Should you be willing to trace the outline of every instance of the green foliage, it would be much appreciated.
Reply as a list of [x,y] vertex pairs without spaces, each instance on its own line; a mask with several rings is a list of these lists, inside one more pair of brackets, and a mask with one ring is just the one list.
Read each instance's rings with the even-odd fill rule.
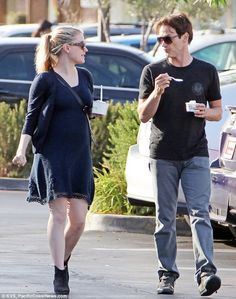
[[114,124],[112,123],[108,124],[109,138],[109,142],[106,148],[106,151],[103,158],[102,170],[95,169],[96,192],[94,201],[91,207],[91,212],[102,213],[125,214],[135,214],[144,215],[153,214],[153,208],[146,208],[131,206],[128,202],[126,196],[125,164],[129,146],[136,143],[136,137],[138,132],[139,122],[137,112],[137,102],[132,103],[127,103],[119,110],[119,114]]
[[[218,21],[225,11],[224,6],[219,4],[217,5],[212,2],[211,4],[207,1],[195,1],[194,4],[189,1],[186,2],[182,0],[178,2],[180,3],[176,6],[176,10],[179,11],[185,12],[190,18],[192,20],[193,26],[196,29],[206,29],[212,26],[212,21]],[[196,16],[198,16],[197,20]]]
[[118,111],[121,109],[122,105],[118,103],[119,104],[114,105],[111,101],[108,110],[107,115],[103,117],[96,117],[95,119],[91,120],[91,125],[93,134],[96,144],[92,144],[93,163],[94,167],[99,168],[101,167],[102,158],[108,142],[109,142],[109,137],[108,124],[110,124],[114,123],[118,116]]
[[[26,177],[29,175],[30,167],[29,162],[27,167],[22,168],[18,168],[11,163],[13,156],[14,158],[19,141],[22,127],[24,122],[26,107],[26,101],[21,101],[20,104],[16,104],[12,106],[3,102],[0,105],[0,176],[15,177]],[[28,158],[29,160],[32,159],[32,153]]]
[[173,11],[176,6],[177,1],[169,0],[170,1],[162,0],[149,0],[147,6],[147,1],[145,0],[122,0],[127,3],[128,3],[129,7],[129,12],[132,16],[136,16],[137,17],[143,22],[143,21],[148,22],[153,18],[157,19]]
[[212,6],[219,6],[217,7],[222,6],[228,5],[227,4],[228,1],[226,0],[195,0],[195,1],[194,5],[195,4],[199,2],[203,2],[207,3],[207,5],[211,7]]
[[129,10],[130,15],[137,17],[144,26],[143,27],[143,45],[141,45],[144,50],[149,35],[155,22],[162,17],[176,12],[185,12],[193,21],[193,25],[195,22],[198,29],[203,29],[211,26],[212,20],[218,20],[222,16],[224,12],[224,8],[227,4],[228,0],[168,0],[170,1],[162,0],[149,0],[147,5],[147,0],[122,0],[128,4]]

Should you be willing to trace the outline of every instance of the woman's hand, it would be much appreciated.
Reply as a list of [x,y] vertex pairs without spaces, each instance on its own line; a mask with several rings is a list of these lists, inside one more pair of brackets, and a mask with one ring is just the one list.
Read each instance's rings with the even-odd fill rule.
[[30,143],[31,137],[31,136],[26,134],[22,134],[20,138],[19,146],[18,147],[16,154],[12,161],[12,163],[18,166],[23,166],[25,165],[27,161],[26,156],[26,151],[29,141]]
[[26,164],[27,160],[25,155],[23,154],[16,154],[12,161],[12,163],[20,167],[20,166],[24,166]]

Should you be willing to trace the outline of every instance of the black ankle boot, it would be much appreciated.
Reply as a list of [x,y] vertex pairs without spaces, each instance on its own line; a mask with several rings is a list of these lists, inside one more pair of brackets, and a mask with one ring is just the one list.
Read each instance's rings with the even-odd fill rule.
[[69,282],[69,275],[68,262],[71,256],[71,255],[66,259],[68,260],[64,261],[64,265],[66,272],[66,279],[68,285]]
[[61,270],[55,266],[55,271],[53,285],[54,283],[54,292],[57,294],[65,294],[65,295],[69,294],[70,291],[67,279],[67,274],[68,272],[67,267],[63,270]]

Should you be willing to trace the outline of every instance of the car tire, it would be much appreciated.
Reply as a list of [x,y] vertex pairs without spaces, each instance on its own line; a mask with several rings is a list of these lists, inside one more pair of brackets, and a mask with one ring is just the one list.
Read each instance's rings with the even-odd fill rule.
[[233,236],[236,238],[236,226],[229,225],[229,228]]

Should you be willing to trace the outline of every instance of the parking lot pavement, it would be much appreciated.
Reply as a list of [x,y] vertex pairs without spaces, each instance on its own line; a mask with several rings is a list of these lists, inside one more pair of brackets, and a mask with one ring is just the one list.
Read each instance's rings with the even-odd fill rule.
[[[167,299],[167,295],[156,295],[157,280],[156,275],[156,259],[152,235],[116,232],[85,231],[73,255],[69,266],[70,270],[70,281],[71,293],[69,297],[73,299],[101,298],[108,299],[117,298],[150,299],[154,298]],[[1,258],[0,267],[1,271],[0,278],[0,298],[53,298],[52,285],[53,268],[46,239],[47,206],[41,206],[37,204],[29,204],[25,202],[25,194],[17,192],[0,192],[0,201],[1,205],[0,216],[0,225],[1,229],[0,240],[0,248]],[[218,240],[215,244],[215,259],[219,274],[222,278],[222,288],[215,294],[210,298],[230,299],[235,298],[236,280],[236,250],[235,243],[228,241],[227,245]],[[175,295],[169,298],[185,299],[200,298],[193,278],[194,272],[192,247],[190,237],[178,237],[178,254],[177,261],[181,275],[176,284]]]

